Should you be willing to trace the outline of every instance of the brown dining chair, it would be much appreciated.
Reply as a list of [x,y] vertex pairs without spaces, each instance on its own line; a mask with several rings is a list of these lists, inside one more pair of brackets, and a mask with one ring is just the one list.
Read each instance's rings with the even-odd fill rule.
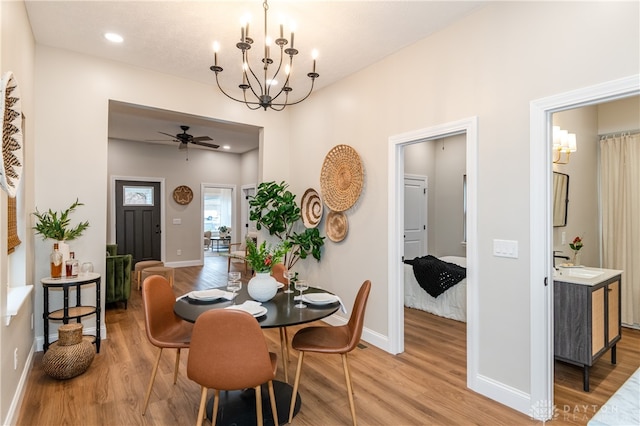
[[[289,361],[288,336],[287,329],[286,327],[281,327],[279,328],[281,347],[281,351],[282,363],[284,372],[285,380],[288,384],[288,371],[287,364]],[[284,272],[287,270],[283,263],[278,263],[272,266],[271,274],[276,280],[286,286],[287,284],[287,280],[284,276]]]
[[258,426],[263,426],[261,385],[267,382],[274,424],[278,424],[278,420],[273,383],[277,368],[277,355],[268,351],[267,344],[259,324],[251,314],[239,310],[215,309],[202,313],[195,322],[187,364],[187,376],[202,387],[198,417],[196,424],[200,426],[205,416],[205,407],[208,387],[215,390],[211,422],[215,426],[221,390],[240,390],[253,387],[255,391],[257,422]]
[[353,425],[357,425],[351,378],[348,363],[347,354],[353,350],[359,342],[362,334],[365,310],[371,287],[371,281],[367,279],[361,286],[356,297],[351,315],[347,324],[335,327],[325,326],[317,326],[304,328],[298,331],[294,336],[291,343],[292,348],[299,351],[298,363],[295,377],[288,422],[292,421],[304,356],[305,352],[313,352],[325,354],[341,354]]
[[193,324],[187,322],[176,316],[173,310],[175,300],[175,296],[169,282],[164,276],[153,275],[146,278],[143,282],[142,295],[146,332],[149,342],[160,349],[157,356],[146,394],[142,414],[145,415],[163,350],[167,348],[177,348],[173,383],[176,384],[179,366],[181,349],[189,348]]

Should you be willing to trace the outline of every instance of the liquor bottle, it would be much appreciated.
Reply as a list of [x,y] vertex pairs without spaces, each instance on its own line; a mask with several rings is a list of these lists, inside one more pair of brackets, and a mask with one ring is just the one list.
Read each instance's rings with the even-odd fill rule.
[[74,252],[70,252],[70,259],[66,261],[66,277],[69,278],[74,278],[78,276],[79,264],[78,260],[75,259],[75,255]]
[[60,279],[62,276],[62,269],[63,257],[59,250],[58,243],[54,243],[54,247],[53,251],[50,256],[50,274],[52,279]]

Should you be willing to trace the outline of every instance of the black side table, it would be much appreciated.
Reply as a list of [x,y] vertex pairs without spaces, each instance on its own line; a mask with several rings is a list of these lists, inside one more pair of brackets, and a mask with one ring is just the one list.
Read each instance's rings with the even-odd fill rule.
[[[94,342],[96,346],[96,351],[98,354],[100,349],[101,297],[101,276],[97,273],[87,273],[74,278],[63,278],[59,279],[43,278],[41,281],[44,291],[44,308],[43,312],[44,326],[44,351],[46,352],[49,347],[49,320],[62,320],[64,324],[68,324],[70,319],[75,319],[77,323],[81,323],[82,318],[95,314],[96,316],[96,332]],[[96,288],[96,306],[82,305],[81,298],[81,287],[87,285],[95,284]],[[63,289],[63,308],[52,311],[49,310],[49,289]],[[69,306],[69,287],[75,287],[76,291],[76,302],[75,306]]]

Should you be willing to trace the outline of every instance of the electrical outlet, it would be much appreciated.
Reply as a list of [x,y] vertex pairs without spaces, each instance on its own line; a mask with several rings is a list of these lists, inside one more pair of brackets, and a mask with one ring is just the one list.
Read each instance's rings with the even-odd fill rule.
[[179,257],[182,253],[182,250],[180,249],[177,250],[177,254]]
[[18,362],[18,348],[15,348],[14,351],[14,370],[17,370]]

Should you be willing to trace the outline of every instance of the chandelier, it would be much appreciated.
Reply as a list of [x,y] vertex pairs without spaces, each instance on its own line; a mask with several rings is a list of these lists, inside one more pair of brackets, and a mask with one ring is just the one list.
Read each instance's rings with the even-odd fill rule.
[[[289,86],[293,65],[293,59],[299,52],[294,47],[294,32],[292,31],[290,37],[291,45],[285,48],[290,43],[283,35],[283,24],[279,25],[279,37],[274,40],[276,48],[280,50],[280,57],[277,63],[270,57],[271,49],[271,38],[267,36],[268,6],[267,0],[263,2],[264,14],[264,49],[258,53],[261,64],[251,66],[249,54],[254,41],[249,36],[249,25],[248,21],[241,26],[241,39],[235,46],[241,51],[242,59],[242,83],[238,86],[242,91],[242,98],[235,97],[226,92],[220,84],[219,75],[224,69],[219,65],[217,56],[219,48],[218,42],[214,43],[214,65],[209,68],[215,73],[217,86],[223,94],[232,100],[246,104],[248,108],[254,110],[262,107],[266,111],[268,107],[279,112],[289,105],[293,105],[304,101],[312,92],[315,80],[319,75],[316,71],[316,62],[317,54],[314,49],[312,71],[306,75],[312,80],[309,90],[301,99],[289,101],[289,95],[293,89]],[[280,75],[285,80],[280,86],[277,79]]]

